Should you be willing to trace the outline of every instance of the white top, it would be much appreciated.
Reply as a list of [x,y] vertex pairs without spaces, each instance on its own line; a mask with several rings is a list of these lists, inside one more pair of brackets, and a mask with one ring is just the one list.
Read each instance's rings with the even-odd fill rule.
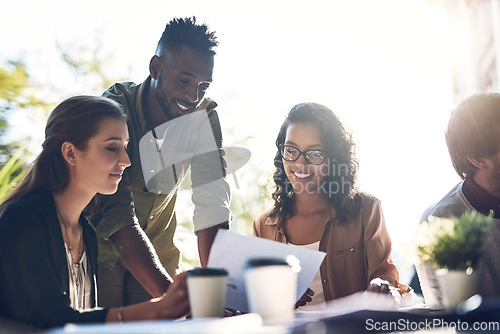
[[[320,274],[320,271],[318,270],[309,288],[314,291],[314,296],[312,296],[312,301],[303,306],[296,309],[298,310],[312,310],[324,308],[326,307],[326,305],[322,285]],[[319,241],[313,243],[304,245],[296,245],[288,243],[295,246],[308,249],[316,251],[319,251]]]
[[90,275],[87,269],[88,268],[85,248],[79,262],[75,264],[72,261],[72,257],[68,247],[65,242],[65,244],[69,275],[69,286],[71,307],[76,310],[82,310],[91,308],[91,282]]
[[[139,148],[142,172],[148,191],[158,194],[174,194],[179,188],[190,167],[197,181],[192,183],[192,189],[193,193],[192,200],[195,207],[193,217],[194,230],[196,231],[232,220],[229,207],[230,199],[230,188],[224,177],[220,164],[221,154],[217,145],[211,123],[206,110],[199,110],[164,123],[154,128],[154,132],[159,138],[155,137],[152,130],[145,134],[139,142]],[[214,170],[212,166],[219,167]],[[186,134],[195,134],[191,136]]]

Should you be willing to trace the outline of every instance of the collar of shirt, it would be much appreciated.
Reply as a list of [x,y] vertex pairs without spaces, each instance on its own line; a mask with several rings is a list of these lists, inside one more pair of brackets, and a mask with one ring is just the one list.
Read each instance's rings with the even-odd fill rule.
[[482,214],[488,216],[492,211],[494,214],[494,218],[500,218],[500,200],[487,192],[476,183],[473,178],[468,178],[464,180],[463,188],[463,192],[466,198],[475,209]]

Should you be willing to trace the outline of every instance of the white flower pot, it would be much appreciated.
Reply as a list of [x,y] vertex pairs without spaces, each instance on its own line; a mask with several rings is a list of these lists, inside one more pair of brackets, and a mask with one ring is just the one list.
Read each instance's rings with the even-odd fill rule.
[[445,269],[438,269],[436,272],[436,277],[438,282],[439,290],[441,294],[441,298],[444,308],[451,309],[455,308],[462,302],[475,295],[478,291],[478,282],[479,272],[475,271],[469,274],[465,271],[449,271]]

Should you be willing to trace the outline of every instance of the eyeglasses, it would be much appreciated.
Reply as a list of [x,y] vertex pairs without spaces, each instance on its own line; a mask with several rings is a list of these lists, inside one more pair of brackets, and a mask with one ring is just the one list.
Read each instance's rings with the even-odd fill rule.
[[286,145],[282,145],[280,146],[283,159],[290,162],[296,161],[301,155],[303,155],[307,163],[314,165],[319,165],[323,163],[325,159],[325,155],[324,151],[320,150],[308,150],[303,152],[296,148],[292,146]]
[[197,101],[201,100],[200,99],[200,95],[203,96],[207,91],[211,84],[211,82],[209,81],[202,81],[198,83],[197,88]]

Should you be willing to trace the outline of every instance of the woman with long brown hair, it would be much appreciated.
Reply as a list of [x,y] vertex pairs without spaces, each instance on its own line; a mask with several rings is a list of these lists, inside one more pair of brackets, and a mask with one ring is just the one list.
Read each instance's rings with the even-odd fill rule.
[[0,206],[0,316],[36,327],[44,328],[61,326],[67,323],[96,322],[111,322],[137,320],[174,318],[181,317],[189,311],[185,275],[180,275],[161,298],[124,308],[108,309],[97,308],[96,274],[97,264],[97,241],[95,233],[87,218],[96,208],[95,194],[111,194],[116,191],[124,170],[130,163],[127,153],[128,133],[125,114],[117,103],[107,98],[88,96],[77,96],[65,100],[54,109],[48,118],[42,151],[36,159],[23,180]]

